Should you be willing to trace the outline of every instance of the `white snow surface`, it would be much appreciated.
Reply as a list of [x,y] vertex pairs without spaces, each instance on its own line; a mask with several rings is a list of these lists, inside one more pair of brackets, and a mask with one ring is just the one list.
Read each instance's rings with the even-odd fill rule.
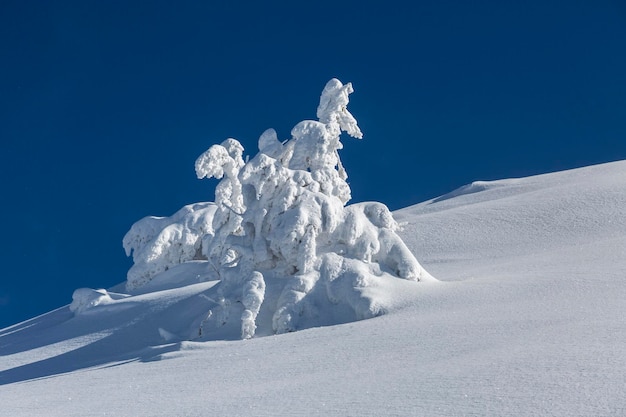
[[[217,281],[211,281],[201,261],[186,262],[157,275],[134,296],[123,297],[124,288],[78,291],[72,304],[81,314],[73,314],[67,306],[0,331],[0,414],[10,416],[279,416],[626,416],[626,215],[626,161],[534,177],[474,183],[441,197],[393,213],[405,228],[399,233],[410,250],[439,281],[421,282],[383,277],[364,289],[388,313],[377,318],[240,341],[238,326],[226,326],[210,340],[189,342],[195,318],[212,305]],[[337,322],[320,309],[315,325]]]

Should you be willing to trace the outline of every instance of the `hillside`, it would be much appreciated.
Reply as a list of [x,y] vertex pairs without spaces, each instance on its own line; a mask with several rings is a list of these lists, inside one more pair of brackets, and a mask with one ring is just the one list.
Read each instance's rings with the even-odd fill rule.
[[[337,322],[337,317],[318,316],[318,321],[297,332],[238,341],[229,327],[209,341],[189,341],[190,320],[207,308],[215,281],[203,282],[199,265],[191,262],[169,271],[142,293],[127,296],[120,287],[111,289],[98,307],[75,316],[67,306],[0,331],[0,402],[3,412],[12,416],[174,416],[229,415],[432,416],[499,415],[620,416],[626,412],[624,394],[626,359],[626,324],[622,317],[626,308],[626,160],[574,170],[519,179],[473,183],[440,197],[393,213],[404,229],[398,232],[424,268],[440,281],[418,282],[384,277],[367,288],[384,314],[372,319],[330,326],[313,327]],[[102,295],[86,293],[85,301]]]

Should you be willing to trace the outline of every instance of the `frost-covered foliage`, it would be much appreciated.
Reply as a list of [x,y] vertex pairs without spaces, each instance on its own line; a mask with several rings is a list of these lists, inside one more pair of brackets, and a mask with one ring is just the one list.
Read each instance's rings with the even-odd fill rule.
[[333,305],[347,305],[358,319],[379,315],[375,301],[362,294],[373,278],[385,273],[401,278],[417,281],[432,278],[420,265],[395,232],[398,226],[387,207],[380,203],[363,203],[346,206],[351,196],[346,174],[339,157],[341,132],[360,139],[362,134],[354,118],[347,109],[352,86],[333,79],[324,88],[317,111],[318,121],[302,121],[291,130],[291,140],[281,142],[273,128],[264,132],[258,141],[259,153],[244,163],[242,145],[234,138],[212,146],[197,159],[195,167],[198,178],[220,178],[215,191],[215,205],[208,203],[187,206],[170,218],[147,217],[135,224],[123,240],[128,255],[132,252],[135,264],[128,273],[127,290],[132,291],[173,265],[193,260],[205,260],[220,280],[218,306],[211,310],[202,324],[203,329],[210,323],[221,327],[233,319],[241,321],[241,338],[251,338],[257,330],[257,318],[264,307],[271,317],[272,332],[279,333],[297,330],[299,317],[310,313],[315,297],[322,297]]
[[127,290],[131,291],[147,283],[157,274],[165,271],[175,265],[193,260],[202,259],[201,250],[201,241],[202,237],[212,233],[212,224],[216,206],[212,203],[197,203],[183,207],[171,217],[158,217],[148,216],[135,223],[123,238],[123,245],[127,256],[133,255],[134,264],[128,272],[127,277]]

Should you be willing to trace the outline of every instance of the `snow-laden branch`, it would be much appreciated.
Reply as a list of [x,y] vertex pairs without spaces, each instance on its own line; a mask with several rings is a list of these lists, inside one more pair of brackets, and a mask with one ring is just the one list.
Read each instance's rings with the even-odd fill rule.
[[196,210],[187,206],[187,214],[169,219],[148,218],[137,222],[123,241],[128,254],[133,251],[135,264],[128,275],[127,289],[133,290],[173,264],[202,259],[219,274],[219,304],[203,323],[205,331],[209,321],[221,327],[235,317],[241,322],[241,338],[251,338],[258,329],[257,318],[264,308],[270,312],[272,331],[278,333],[297,330],[300,317],[309,313],[315,302],[308,300],[322,294],[333,304],[344,304],[353,310],[356,318],[366,318],[380,314],[375,302],[361,291],[378,276],[385,274],[416,281],[432,278],[422,267],[395,232],[398,226],[386,206],[380,203],[363,203],[345,206],[351,196],[346,174],[339,157],[341,132],[356,138],[363,138],[357,122],[347,108],[353,87],[333,78],[324,88],[317,111],[318,121],[305,120],[293,127],[290,140],[281,142],[273,129],[266,130],[258,140],[259,153],[244,163],[242,145],[233,138],[212,146],[197,159],[195,166],[198,179],[216,177],[219,181],[215,191],[215,205],[197,207],[202,214],[193,221],[187,221],[197,215]]

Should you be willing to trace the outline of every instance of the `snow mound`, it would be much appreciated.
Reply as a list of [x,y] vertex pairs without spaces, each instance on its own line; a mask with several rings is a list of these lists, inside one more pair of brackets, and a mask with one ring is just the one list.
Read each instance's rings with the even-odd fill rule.
[[[317,111],[318,121],[306,120],[299,123],[291,130],[291,139],[281,142],[273,129],[265,130],[258,140],[259,154],[244,159],[244,147],[233,137],[213,146],[197,158],[195,168],[198,179],[215,178],[220,180],[215,188],[215,203],[197,203],[186,206],[170,217],[147,217],[134,224],[122,241],[128,256],[132,254],[134,263],[128,273],[124,292],[134,295],[180,287],[208,280],[220,281],[206,296],[214,303],[199,317],[193,319],[199,336],[210,338],[232,333],[230,327],[238,329],[239,337],[246,339],[258,334],[285,333],[308,327],[352,321],[376,316],[386,311],[383,305],[364,289],[398,278],[414,281],[435,280],[422,267],[397,233],[399,227],[388,208],[382,203],[368,202],[345,206],[352,196],[346,173],[339,156],[341,132],[360,139],[362,135],[356,120],[347,109],[353,86],[332,78],[323,89]],[[73,311],[79,313],[88,306],[107,302],[106,293],[98,297],[87,291],[81,291]],[[185,276],[176,266],[194,262],[194,276]]]
[[72,296],[73,301],[69,306],[70,311],[76,314],[81,314],[92,309],[97,306],[105,305],[113,303],[116,300],[128,297],[128,295],[108,292],[107,290],[101,289],[80,288],[75,290]]
[[70,311],[79,314],[95,306],[103,304],[107,304],[113,301],[106,290],[102,289],[95,290],[88,288],[80,288],[75,290],[72,296],[73,300],[69,307]]

